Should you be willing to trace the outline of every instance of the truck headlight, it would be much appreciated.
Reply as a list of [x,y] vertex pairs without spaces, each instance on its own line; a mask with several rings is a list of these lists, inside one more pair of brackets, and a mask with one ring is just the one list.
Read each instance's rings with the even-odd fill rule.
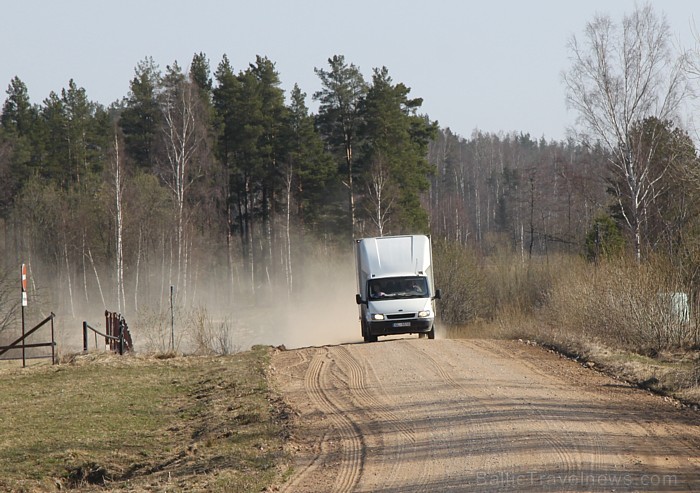
[[431,313],[430,312],[429,310],[418,311],[418,317],[420,318],[424,318],[429,317]]
[[382,314],[373,314],[372,317],[373,320],[384,320],[385,318],[386,317]]

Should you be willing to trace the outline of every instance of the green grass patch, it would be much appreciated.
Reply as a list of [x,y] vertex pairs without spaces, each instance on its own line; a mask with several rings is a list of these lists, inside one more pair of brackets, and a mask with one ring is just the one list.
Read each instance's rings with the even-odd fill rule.
[[278,464],[283,457],[283,424],[279,421],[267,386],[265,372],[269,362],[268,348],[259,348],[232,356],[160,358],[149,356],[84,355],[59,365],[0,370],[0,490],[17,491],[55,490],[60,488],[114,490],[131,489],[186,489],[190,491],[259,491],[279,478]]

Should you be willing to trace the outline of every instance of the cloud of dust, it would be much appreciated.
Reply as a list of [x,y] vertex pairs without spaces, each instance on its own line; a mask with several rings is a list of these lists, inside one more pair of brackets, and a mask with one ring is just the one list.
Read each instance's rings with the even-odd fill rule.
[[[195,332],[203,319],[215,338],[224,338],[228,350],[246,350],[256,344],[285,346],[291,348],[358,342],[362,340],[357,306],[355,302],[356,284],[354,260],[351,250],[319,253],[317,249],[309,249],[309,256],[295,269],[293,294],[289,294],[284,280],[274,287],[261,280],[253,295],[242,273],[236,280],[242,293],[231,297],[227,269],[221,266],[221,259],[213,259],[210,265],[192,265],[200,277],[191,283],[188,294],[190,302],[179,307],[176,293],[175,337],[177,350],[187,354],[196,350]],[[93,272],[74,277],[69,291],[65,276],[50,280],[45,274],[53,270],[35,260],[33,281],[41,288],[39,293],[31,293],[27,321],[36,322],[53,311],[56,315],[56,338],[61,352],[65,354],[82,350],[83,343],[82,324],[84,320],[100,331],[105,331],[105,309],[117,312],[114,277],[102,271],[99,287]],[[171,329],[168,286],[162,287],[159,274],[153,266],[143,267],[139,286],[139,311],[135,311],[133,272],[127,276],[126,291],[127,305],[124,313],[137,351],[169,351]],[[89,349],[104,349],[104,339],[89,332]]]
[[241,348],[245,349],[255,344],[283,345],[288,348],[319,346],[362,341],[357,304],[355,303],[356,281],[353,261],[351,257],[340,260],[323,260],[310,266],[304,273],[303,284],[295,289],[295,294],[290,297],[280,296],[273,300],[259,302],[254,309],[247,311],[250,318],[245,327],[237,329],[235,335],[241,342]]

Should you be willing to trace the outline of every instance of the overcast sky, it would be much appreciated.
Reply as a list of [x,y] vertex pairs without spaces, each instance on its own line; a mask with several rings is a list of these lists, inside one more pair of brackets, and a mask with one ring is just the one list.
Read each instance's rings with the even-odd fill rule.
[[[634,10],[635,0],[479,0],[351,0],[251,0],[241,1],[187,0],[0,0],[1,39],[0,58],[0,85],[4,90],[15,75],[27,85],[32,103],[40,104],[53,90],[59,94],[71,78],[87,91],[90,100],[107,105],[127,95],[136,64],[150,55],[162,70],[176,60],[186,70],[194,53],[205,52],[213,72],[226,53],[236,71],[246,68],[259,53],[275,63],[287,94],[296,82],[308,95],[307,104],[315,110],[311,95],[321,87],[313,68],[327,68],[327,59],[337,53],[360,68],[366,79],[371,79],[372,68],[386,66],[394,81],[410,86],[412,96],[424,98],[423,113],[466,138],[476,129],[488,132],[527,132],[534,138],[564,139],[566,128],[574,123],[575,115],[566,109],[560,73],[569,66],[566,43],[573,34],[580,36],[587,22],[597,13],[608,13],[616,21]],[[700,3],[696,0],[659,0],[651,2],[658,14],[664,12],[676,40],[688,49],[693,41],[691,27],[700,23]]]

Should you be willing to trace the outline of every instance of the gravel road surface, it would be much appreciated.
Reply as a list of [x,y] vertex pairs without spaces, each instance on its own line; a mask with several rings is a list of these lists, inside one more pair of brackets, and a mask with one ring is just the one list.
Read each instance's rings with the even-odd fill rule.
[[700,491],[700,414],[605,376],[544,349],[515,341],[405,339],[280,351],[272,357],[272,374],[276,387],[292,411],[292,437],[288,445],[294,459],[292,477],[278,488],[288,492],[417,492],[468,491],[472,492],[613,491]]

